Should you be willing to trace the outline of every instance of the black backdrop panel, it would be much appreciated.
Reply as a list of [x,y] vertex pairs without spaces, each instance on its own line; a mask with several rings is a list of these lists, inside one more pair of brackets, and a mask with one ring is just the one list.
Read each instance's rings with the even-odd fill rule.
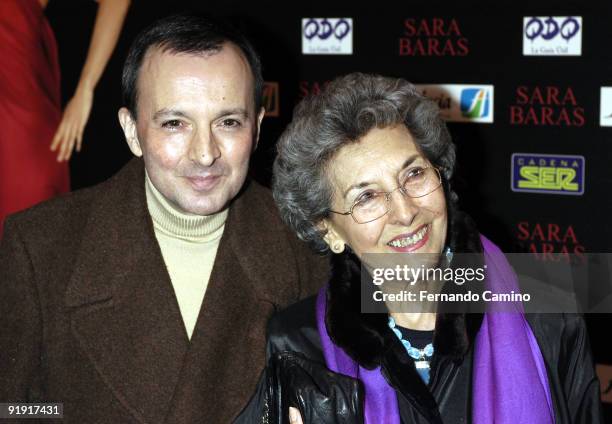
[[[612,204],[611,189],[612,127],[600,126],[600,115],[612,117],[612,102],[600,107],[601,88],[612,85],[612,2],[576,1],[535,2],[517,1],[511,5],[458,2],[404,2],[380,1],[373,3],[317,1],[288,3],[227,1],[215,2],[176,0],[164,3],[134,0],[119,45],[97,89],[94,108],[85,135],[83,152],[71,161],[73,188],[81,188],[101,181],[114,174],[130,157],[115,115],[120,105],[120,72],[129,42],[137,32],[156,18],[189,9],[230,18],[253,39],[263,59],[265,80],[271,82],[267,94],[272,111],[263,124],[260,145],[253,158],[252,175],[268,185],[276,138],[290,120],[292,108],[302,96],[316,91],[337,75],[358,71],[402,77],[419,84],[493,85],[493,123],[448,123],[457,146],[459,166],[456,185],[464,208],[477,220],[480,230],[508,251],[610,252]],[[584,156],[583,195],[517,192],[511,189],[511,160],[513,153]],[[62,67],[64,100],[68,99],[74,89],[87,48],[96,7],[94,1],[52,1],[47,12],[57,36]],[[306,18],[351,18],[352,54],[302,55],[302,20]],[[612,349],[608,342],[611,316],[589,317],[588,324],[596,359],[600,364],[612,364]],[[558,43],[552,51],[565,52],[581,36],[580,55],[523,56],[524,43],[537,50],[545,35]],[[524,18],[540,17],[540,25],[533,22],[525,35]],[[318,30],[324,34],[331,19]],[[579,32],[572,26],[580,18]],[[559,166],[553,164],[553,175]]]

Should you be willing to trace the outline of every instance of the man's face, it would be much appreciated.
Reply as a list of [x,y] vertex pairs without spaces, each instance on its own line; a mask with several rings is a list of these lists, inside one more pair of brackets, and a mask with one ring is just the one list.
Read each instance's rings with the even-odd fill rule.
[[157,49],[148,52],[139,71],[138,83],[137,121],[124,107],[118,115],[130,148],[136,156],[143,156],[147,172],[154,186],[180,211],[197,215],[209,215],[224,209],[240,190],[246,178],[250,156],[257,142],[263,111],[255,111],[253,95],[254,83],[248,62],[235,45],[226,43],[220,51],[199,55],[164,52]]

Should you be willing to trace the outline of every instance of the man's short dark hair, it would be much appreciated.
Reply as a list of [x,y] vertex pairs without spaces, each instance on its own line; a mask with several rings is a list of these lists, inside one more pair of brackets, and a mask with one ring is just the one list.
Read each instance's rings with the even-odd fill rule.
[[131,46],[123,68],[122,81],[122,94],[124,104],[132,114],[136,118],[138,92],[137,85],[139,70],[148,51],[152,48],[157,48],[163,51],[174,53],[198,54],[219,52],[222,48],[224,43],[230,42],[237,46],[248,61],[254,80],[254,98],[256,114],[262,104],[263,80],[260,59],[250,41],[240,32],[227,23],[210,17],[196,14],[178,14],[155,21],[137,36]]

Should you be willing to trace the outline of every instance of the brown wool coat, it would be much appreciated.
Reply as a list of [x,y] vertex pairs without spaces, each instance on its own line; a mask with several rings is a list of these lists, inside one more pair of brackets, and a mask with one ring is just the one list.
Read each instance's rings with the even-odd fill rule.
[[250,398],[265,362],[265,324],[273,311],[315,292],[327,279],[327,261],[310,253],[282,224],[268,190],[251,181],[232,204],[194,334],[189,341],[146,205],[143,161],[134,159],[112,179],[98,186],[61,197],[9,218],[0,248],[0,401],[55,401],[64,403],[64,423],[230,423]]

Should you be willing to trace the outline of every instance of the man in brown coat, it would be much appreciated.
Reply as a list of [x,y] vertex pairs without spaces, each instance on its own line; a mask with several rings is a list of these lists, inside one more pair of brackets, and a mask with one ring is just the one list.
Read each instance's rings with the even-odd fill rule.
[[139,35],[129,53],[124,70],[123,88],[126,105],[118,114],[128,145],[136,157],[106,183],[47,202],[8,219],[0,250],[0,402],[63,402],[64,423],[231,423],[249,400],[264,364],[265,324],[273,311],[315,292],[326,278],[326,260],[314,256],[282,224],[268,190],[246,179],[249,157],[255,148],[264,111],[261,107],[262,78],[258,58],[245,38],[222,24],[194,16],[176,16],[159,21]]

